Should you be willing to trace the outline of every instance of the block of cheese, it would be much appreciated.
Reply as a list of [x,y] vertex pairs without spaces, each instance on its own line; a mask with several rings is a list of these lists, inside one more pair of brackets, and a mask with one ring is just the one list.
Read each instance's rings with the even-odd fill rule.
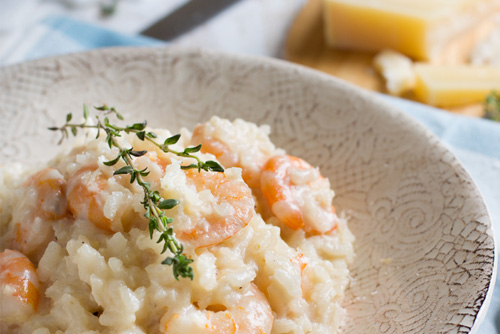
[[452,39],[464,33],[484,20],[493,16],[500,8],[500,1],[496,0],[324,0],[324,25],[326,42],[329,46],[338,48],[371,51],[378,51],[384,49],[392,49],[418,60],[430,60],[438,56],[443,47]]
[[399,96],[414,88],[415,79],[413,63],[410,59],[401,53],[390,50],[383,50],[374,57],[374,68],[381,74],[385,81],[387,91],[392,95]]
[[470,58],[470,63],[477,65],[491,65],[500,66],[500,26],[497,26],[487,37],[475,45],[471,53]]
[[414,66],[416,78],[414,93],[418,100],[424,103],[440,107],[452,107],[481,102],[483,102],[488,94],[493,90],[500,91],[500,66],[478,66],[462,65],[450,66],[434,65],[423,63],[418,63]]

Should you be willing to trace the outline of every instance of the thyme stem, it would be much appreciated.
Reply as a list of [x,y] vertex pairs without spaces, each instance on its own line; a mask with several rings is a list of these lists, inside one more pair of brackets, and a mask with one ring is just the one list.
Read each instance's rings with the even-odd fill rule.
[[[179,134],[169,137],[161,144],[156,141],[157,135],[153,132],[146,132],[146,122],[136,123],[130,126],[122,127],[110,123],[107,116],[103,121],[96,115],[97,124],[93,125],[87,123],[89,115],[88,108],[84,104],[83,123],[71,123],[72,117],[71,113],[66,116],[66,123],[60,127],[52,127],[48,130],[61,132],[62,136],[60,142],[69,137],[69,132],[76,136],[79,129],[92,128],[97,130],[97,139],[100,135],[100,131],[104,131],[109,148],[116,147],[119,151],[117,157],[103,163],[108,166],[114,166],[120,159],[125,162],[125,166],[115,170],[114,175],[125,174],[130,175],[130,183],[136,182],[142,189],[144,193],[144,199],[141,203],[146,211],[144,215],[149,221],[149,229],[150,237],[153,238],[154,230],[160,233],[157,243],[164,242],[162,254],[168,250],[172,253],[173,257],[167,257],[162,263],[172,266],[175,279],[182,277],[193,279],[193,270],[190,264],[193,260],[188,258],[183,252],[184,246],[176,240],[173,229],[168,225],[173,222],[173,218],[165,216],[165,211],[174,208],[179,202],[174,199],[163,199],[158,191],[151,189],[151,184],[144,179],[149,173],[148,169],[138,170],[133,161],[134,157],[145,155],[147,151],[136,151],[132,148],[128,149],[122,147],[115,138],[120,137],[122,132],[133,133],[142,141],[147,140],[166,153],[171,153],[181,157],[193,158],[197,163],[180,167],[184,169],[196,168],[199,172],[202,169],[208,171],[221,172],[225,170],[215,161],[208,161],[204,162],[192,153],[196,153],[201,149],[201,145],[186,148],[182,151],[173,150],[169,146],[177,143],[180,138]],[[122,116],[113,108],[106,105],[94,108],[107,114],[114,114],[118,119],[123,120]]]

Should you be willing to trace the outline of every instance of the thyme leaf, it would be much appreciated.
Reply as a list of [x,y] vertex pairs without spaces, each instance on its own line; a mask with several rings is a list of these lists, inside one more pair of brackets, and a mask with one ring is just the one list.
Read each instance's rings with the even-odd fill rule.
[[486,98],[484,104],[484,118],[496,121],[500,121],[500,92],[492,91]]

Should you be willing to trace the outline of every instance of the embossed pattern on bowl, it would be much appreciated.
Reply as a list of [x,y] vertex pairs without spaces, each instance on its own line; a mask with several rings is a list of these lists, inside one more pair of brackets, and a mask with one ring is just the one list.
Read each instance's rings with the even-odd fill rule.
[[93,105],[105,103],[117,107],[131,122],[147,119],[157,126],[175,129],[181,126],[190,127],[215,115],[232,119],[237,117],[261,124],[266,123],[273,127],[272,139],[291,154],[304,157],[322,169],[322,173],[329,177],[336,193],[335,206],[349,215],[351,229],[356,237],[356,260],[352,267],[352,283],[346,295],[347,318],[343,333],[469,333],[491,288],[494,271],[494,242],[489,219],[483,200],[468,174],[454,157],[435,136],[404,114],[370,94],[323,74],[275,60],[222,54],[214,52],[168,48],[117,48],[45,59],[0,69],[0,162],[22,161],[41,162],[55,155],[58,137],[45,129],[61,122],[67,112],[80,113],[82,103]]

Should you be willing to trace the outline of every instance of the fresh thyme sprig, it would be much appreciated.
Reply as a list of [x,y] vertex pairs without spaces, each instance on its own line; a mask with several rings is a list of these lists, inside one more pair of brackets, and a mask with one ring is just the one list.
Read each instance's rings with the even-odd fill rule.
[[492,91],[486,98],[485,102],[484,103],[484,118],[496,121],[500,121],[500,92]]
[[201,145],[186,148],[182,151],[172,150],[170,146],[176,144],[180,138],[179,134],[169,137],[161,144],[156,141],[157,136],[154,132],[146,131],[146,121],[123,127],[111,124],[107,115],[114,114],[119,120],[123,120],[122,115],[117,112],[115,108],[111,108],[105,105],[93,108],[106,114],[103,120],[97,115],[95,125],[88,124],[89,114],[88,106],[84,105],[83,112],[84,121],[80,123],[71,123],[72,113],[67,114],[65,124],[60,127],[52,127],[48,130],[60,131],[62,136],[59,143],[68,138],[70,132],[76,137],[78,129],[89,128],[97,129],[97,139],[102,131],[106,134],[106,142],[110,148],[114,147],[118,149],[120,153],[113,159],[103,163],[108,166],[112,166],[123,160],[125,165],[115,171],[113,175],[130,174],[130,184],[135,182],[143,189],[144,195],[143,204],[145,211],[144,215],[149,221],[149,229],[150,237],[153,238],[154,230],[160,233],[157,243],[164,242],[162,254],[168,250],[174,255],[165,259],[162,264],[172,265],[174,277],[178,280],[179,276],[193,278],[193,270],[189,263],[194,262],[183,253],[184,247],[175,237],[173,229],[169,224],[173,223],[173,218],[165,216],[165,211],[174,208],[179,202],[175,199],[163,199],[158,191],[151,189],[151,184],[144,179],[149,173],[147,168],[140,170],[136,168],[133,161],[135,157],[146,155],[146,150],[137,151],[132,148],[123,148],[116,139],[124,132],[128,134],[133,133],[142,141],[147,140],[163,151],[180,156],[194,159],[197,163],[181,166],[182,169],[194,169],[218,172],[224,172],[223,167],[215,161],[208,161],[204,162],[192,154],[200,151]]

